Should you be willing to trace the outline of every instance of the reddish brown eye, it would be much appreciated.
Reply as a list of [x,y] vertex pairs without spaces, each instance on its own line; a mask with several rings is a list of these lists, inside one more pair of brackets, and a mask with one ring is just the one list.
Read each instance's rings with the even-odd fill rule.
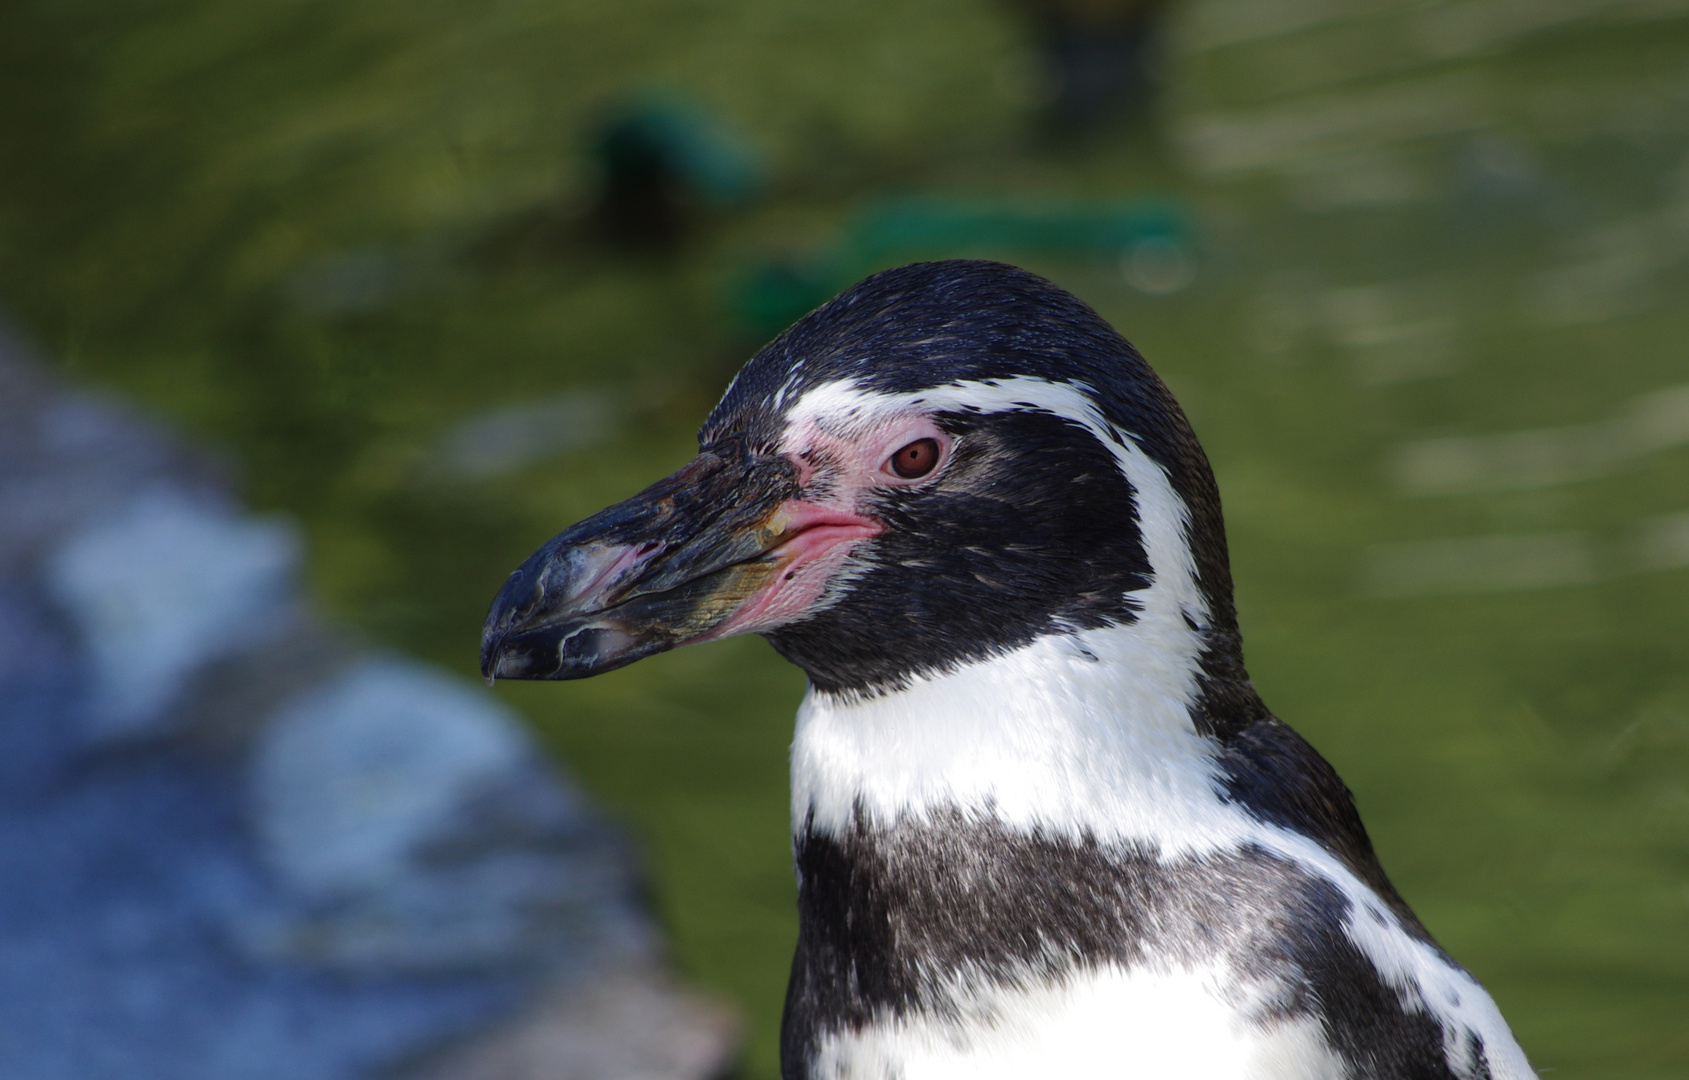
[[890,464],[893,472],[898,476],[905,479],[915,479],[929,474],[937,464],[940,452],[937,440],[926,438],[911,443],[901,448],[891,457]]

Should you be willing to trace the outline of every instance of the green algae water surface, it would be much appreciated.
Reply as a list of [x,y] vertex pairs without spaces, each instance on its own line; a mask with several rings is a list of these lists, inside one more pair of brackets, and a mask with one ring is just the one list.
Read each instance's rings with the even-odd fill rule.
[[[472,673],[481,618],[504,573],[545,537],[674,468],[690,454],[692,430],[755,342],[736,336],[727,298],[749,267],[836,249],[865,204],[888,195],[1042,206],[1152,198],[1180,207],[1193,225],[1190,251],[1068,256],[930,239],[906,257],[978,254],[1019,260],[1087,298],[1139,345],[1184,402],[1213,459],[1225,499],[1250,667],[1267,701],[1330,758],[1354,789],[1387,868],[1429,926],[1491,989],[1545,1076],[1638,1080],[1689,1075],[1689,298],[1689,4],[1676,0],[1192,0],[1172,11],[1164,92],[1147,121],[1053,148],[1027,134],[1044,88],[1008,11],[970,0],[466,3],[163,0],[113,7],[20,0],[0,16],[0,301],[72,374],[169,414],[233,456],[255,501],[306,523],[320,602],[381,638]],[[738,1001],[750,1021],[745,1076],[776,1075],[775,1035],[794,926],[783,756],[803,679],[755,639],[684,650],[581,684],[503,687],[560,761],[637,831],[678,960],[691,977]],[[644,95],[685,102],[755,149],[767,181],[748,205],[695,210],[680,246],[665,252],[607,249],[586,225],[595,177],[590,134],[615,104]]]

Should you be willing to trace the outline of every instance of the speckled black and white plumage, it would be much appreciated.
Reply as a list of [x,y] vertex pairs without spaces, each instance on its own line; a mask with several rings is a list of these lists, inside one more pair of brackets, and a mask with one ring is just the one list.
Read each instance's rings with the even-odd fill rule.
[[[877,525],[841,543],[805,604],[727,626],[761,633],[811,677],[792,743],[792,808],[801,920],[781,1046],[786,1080],[1026,1077],[1415,1080],[1531,1077],[1530,1068],[1489,995],[1429,937],[1387,880],[1345,787],[1324,759],[1262,704],[1245,673],[1217,488],[1203,452],[1175,400],[1135,350],[1087,306],[1043,279],[1000,263],[957,261],[908,266],[871,277],[802,320],[747,364],[701,431],[703,457],[752,474],[780,462],[786,507],[822,505]],[[945,456],[932,476],[904,483],[860,465],[927,431]],[[648,557],[622,532],[597,563]],[[494,671],[511,617],[489,622]],[[524,595],[537,571],[524,570],[506,592]]]
[[[782,1043],[786,1077],[1026,1074],[1025,1067],[1096,1076],[1472,1077],[1528,1075],[1523,1058],[1485,992],[1432,942],[1380,869],[1347,789],[1321,757],[1262,705],[1244,673],[1218,494],[1203,452],[1171,395],[1132,347],[1081,302],[1033,275],[988,263],[936,263],[896,269],[870,279],[807,318],[748,364],[704,428],[703,444],[734,436],[778,445],[795,421],[811,415],[824,426],[893,407],[927,409],[959,444],[945,482],[882,508],[894,528],[828,609],[767,636],[813,679],[794,747],[794,817],[801,925]],[[1188,1016],[1088,1016],[1087,1046],[1036,1044],[1087,991],[1128,1011],[1154,998],[1207,997],[1221,1005]],[[1049,730],[1047,712],[1078,707],[1088,730]],[[1069,740],[1072,756],[1029,748],[1043,738]],[[1145,538],[1144,513],[1159,515],[1162,537]],[[1149,675],[1132,662],[1148,652],[1164,669]],[[1132,706],[1159,695],[1153,719]]]

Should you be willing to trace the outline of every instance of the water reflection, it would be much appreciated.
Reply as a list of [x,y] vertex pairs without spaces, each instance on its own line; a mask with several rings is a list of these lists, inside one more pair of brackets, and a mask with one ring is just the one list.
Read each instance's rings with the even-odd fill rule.
[[1652,392],[1627,403],[1618,417],[1581,425],[1481,436],[1448,437],[1406,443],[1395,448],[1390,469],[1399,490],[1408,495],[1452,494],[1540,487],[1597,479],[1638,463],[1649,455],[1689,445],[1689,385]]
[[608,440],[621,425],[622,405],[617,393],[611,388],[587,388],[543,400],[497,408],[461,421],[437,444],[430,456],[435,469],[446,477],[463,481],[484,480],[507,475],[563,454],[596,446]]

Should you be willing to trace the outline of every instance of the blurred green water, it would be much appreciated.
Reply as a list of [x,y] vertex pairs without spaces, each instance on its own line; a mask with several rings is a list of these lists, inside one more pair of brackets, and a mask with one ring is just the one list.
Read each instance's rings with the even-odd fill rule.
[[[1251,668],[1269,703],[1331,758],[1355,790],[1388,869],[1435,934],[1491,987],[1534,1060],[1556,1078],[1689,1075],[1689,518],[1689,405],[1668,393],[1689,381],[1689,5],[1668,0],[1193,0],[1181,9],[1155,123],[1078,148],[1043,150],[1025,135],[1037,88],[1013,26],[995,6],[954,0],[501,3],[152,0],[127,6],[21,0],[0,11],[0,300],[75,374],[168,413],[232,454],[257,505],[296,513],[310,530],[314,586],[325,605],[377,636],[471,673],[481,614],[503,575],[546,536],[683,462],[696,424],[749,350],[722,312],[734,279],[766,256],[826,250],[868,197],[902,191],[1038,203],[1157,196],[1186,204],[1202,236],[1195,280],[1167,296],[1136,290],[1112,259],[1020,258],[1088,299],[1135,341],[1179,394],[1212,456],[1225,498]],[[581,684],[501,686],[575,774],[636,827],[650,854],[657,900],[687,971],[742,1003],[752,1024],[746,1075],[768,1078],[793,926],[783,755],[802,679],[753,639],[686,650]],[[713,220],[674,258],[619,256],[570,238],[591,177],[583,133],[618,95],[655,89],[711,112],[763,150],[773,181],[762,206]],[[452,459],[473,417],[540,401],[579,432],[518,469]],[[511,245],[512,230],[562,239]]]

